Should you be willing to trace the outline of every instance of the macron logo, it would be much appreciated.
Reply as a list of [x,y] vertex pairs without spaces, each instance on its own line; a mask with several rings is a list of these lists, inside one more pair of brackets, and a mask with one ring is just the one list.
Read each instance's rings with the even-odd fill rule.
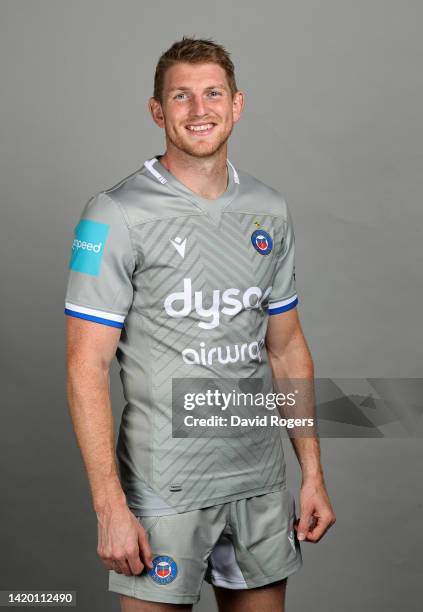
[[185,238],[182,242],[182,238],[178,236],[174,239],[175,240],[169,239],[171,243],[177,251],[182,258],[184,258],[187,239]]

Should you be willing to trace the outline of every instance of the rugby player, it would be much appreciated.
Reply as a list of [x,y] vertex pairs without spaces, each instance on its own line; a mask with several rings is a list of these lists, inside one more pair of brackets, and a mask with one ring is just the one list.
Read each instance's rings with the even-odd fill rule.
[[[86,468],[98,523],[98,554],[109,571],[109,589],[119,594],[123,612],[190,610],[199,599],[203,579],[213,585],[220,612],[283,612],[287,580],[302,564],[300,541],[318,542],[335,520],[324,481],[317,436],[291,438],[302,472],[298,519],[293,495],[287,488],[281,432],[271,427],[253,437],[173,437],[172,432],[172,380],[205,378],[264,379],[313,379],[313,362],[299,322],[294,267],[294,235],[290,211],[282,195],[228,160],[228,140],[244,108],[244,93],[237,89],[233,64],[227,51],[215,41],[183,37],[162,54],[156,68],[153,94],[148,103],[154,123],[165,132],[166,152],[152,156],[139,169],[112,187],[96,193],[87,201],[75,229],[66,297],[68,398],[74,428]],[[115,449],[109,383],[109,367],[117,355],[126,402]],[[272,114],[279,111],[268,95]]]

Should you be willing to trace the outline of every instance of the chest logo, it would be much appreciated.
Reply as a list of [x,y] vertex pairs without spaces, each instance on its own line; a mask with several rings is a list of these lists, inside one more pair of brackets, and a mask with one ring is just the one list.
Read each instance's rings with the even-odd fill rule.
[[273,246],[273,242],[271,237],[265,230],[261,229],[257,229],[252,233],[251,237],[251,241],[253,246],[257,252],[263,255],[269,254],[272,250]]
[[184,258],[187,239],[181,240],[183,239],[178,236],[174,238],[176,239],[169,239],[171,243],[182,258]]

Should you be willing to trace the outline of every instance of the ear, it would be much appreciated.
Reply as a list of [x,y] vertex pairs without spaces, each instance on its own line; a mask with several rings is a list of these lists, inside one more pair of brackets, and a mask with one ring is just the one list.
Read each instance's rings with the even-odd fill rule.
[[161,104],[156,98],[150,96],[148,103],[149,110],[154,121],[160,128],[164,128],[165,123],[164,120],[164,116]]
[[245,105],[245,97],[243,92],[242,91],[238,91],[234,94],[232,103],[233,105],[233,121],[236,122],[238,121],[242,113],[243,109]]

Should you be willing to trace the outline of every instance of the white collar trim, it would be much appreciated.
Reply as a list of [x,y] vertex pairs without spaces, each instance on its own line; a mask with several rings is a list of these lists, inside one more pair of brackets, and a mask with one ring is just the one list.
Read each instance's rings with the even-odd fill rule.
[[[166,178],[157,171],[153,166],[158,161],[156,157],[145,161],[144,165],[147,169],[160,183],[164,184],[168,182]],[[238,184],[240,183],[238,174],[235,168],[227,158],[228,165],[232,168],[234,182]]]

